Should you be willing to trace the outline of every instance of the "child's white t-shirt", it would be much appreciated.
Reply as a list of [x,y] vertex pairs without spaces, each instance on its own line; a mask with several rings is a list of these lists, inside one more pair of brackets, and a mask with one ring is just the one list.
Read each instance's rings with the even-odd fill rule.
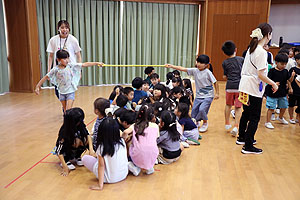
[[70,56],[69,59],[70,59],[70,63],[75,63],[77,62],[76,57],[76,53],[80,52],[81,50],[78,40],[72,35],[70,33],[67,38],[60,38],[60,36],[58,35],[53,36],[49,41],[46,52],[47,51],[49,53],[54,53],[54,58],[53,67],[57,66],[56,65],[56,52],[61,49],[67,50]]
[[[242,67],[240,84],[239,85],[239,91],[242,92],[246,93],[252,96],[259,97],[261,98],[263,96],[265,89],[265,83],[261,81],[259,77],[258,76],[258,71],[263,70],[266,77],[267,75],[268,64],[267,61],[267,53],[263,48],[261,45],[258,45],[254,52],[251,55],[248,50]],[[260,85],[261,83],[261,87],[260,89]]]
[[[113,156],[106,155],[103,157],[105,165],[104,176],[104,182],[107,183],[115,183],[125,179],[127,177],[128,171],[128,166],[127,151],[125,142],[123,138],[122,137],[122,142],[124,146],[123,146],[119,144],[115,147],[115,152]],[[98,179],[98,162],[96,162],[95,166],[94,164],[93,172],[96,176]],[[97,155],[101,155],[101,154],[103,150],[103,146],[100,145],[97,150]]]
[[76,91],[80,80],[81,74],[82,63],[69,63],[66,67],[62,69],[57,66],[51,69],[49,73],[46,75],[50,78],[50,82],[55,85],[56,85],[60,94],[66,94],[71,93]]

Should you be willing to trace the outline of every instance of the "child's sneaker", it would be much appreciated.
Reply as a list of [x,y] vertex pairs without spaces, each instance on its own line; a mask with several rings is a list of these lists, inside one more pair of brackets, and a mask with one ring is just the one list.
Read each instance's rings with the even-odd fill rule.
[[253,146],[249,148],[247,148],[243,147],[241,152],[244,154],[262,154],[263,152],[263,150],[255,147]]
[[271,116],[271,121],[275,121],[276,119],[275,114],[273,112]]
[[291,119],[288,121],[292,124],[296,124],[296,123],[295,119]]
[[[70,169],[68,170],[74,170],[76,167],[69,161],[66,163],[68,168]],[[59,165],[62,167],[62,164]]]
[[202,133],[207,131],[208,127],[208,123],[202,123],[204,124],[200,127],[199,132],[201,132]]
[[275,113],[278,114],[280,114],[280,109],[275,109]]
[[229,131],[230,128],[231,130],[232,125],[230,123],[229,125],[225,125],[225,130],[228,131]]
[[149,169],[147,171],[146,169],[146,174],[149,175],[154,173],[154,168],[153,167]]
[[284,117],[281,118],[277,117],[276,120],[277,120],[283,124],[286,125],[288,125],[288,123],[284,118]]
[[189,148],[189,144],[187,142],[183,141],[181,143],[184,148]]
[[238,132],[238,128],[236,127],[235,127],[231,130],[231,134],[234,138],[236,136]]
[[271,122],[266,122],[265,125],[265,127],[270,129],[274,129],[274,127]]
[[131,162],[128,162],[128,170],[133,173],[134,176],[138,176],[141,171],[141,169],[139,167],[135,166],[133,162],[129,161]]
[[79,166],[83,166],[83,162],[82,162],[81,158],[77,158],[79,159],[76,159],[76,164]]
[[233,118],[234,120],[235,118],[235,110],[231,110],[231,114]]

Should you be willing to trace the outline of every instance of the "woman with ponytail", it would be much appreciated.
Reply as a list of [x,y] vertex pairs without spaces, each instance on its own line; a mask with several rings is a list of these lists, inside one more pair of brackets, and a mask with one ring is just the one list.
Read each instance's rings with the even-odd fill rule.
[[254,138],[260,119],[261,111],[262,99],[264,92],[266,83],[272,86],[272,89],[274,93],[278,90],[278,85],[273,81],[267,77],[267,71],[268,67],[267,58],[267,53],[263,47],[266,44],[271,40],[272,36],[272,27],[266,23],[262,23],[254,30],[250,36],[252,39],[246,54],[242,69],[240,82],[239,87],[240,94],[239,99],[243,104],[243,112],[240,120],[239,129],[239,136],[237,139],[236,144],[240,145],[245,144],[241,152],[245,154],[260,154],[263,152],[262,149],[257,148],[252,145],[256,143],[256,141]]
[[160,135],[158,139],[157,137],[157,144],[159,148],[160,153],[158,157],[158,162],[164,164],[169,164],[178,160],[181,154],[180,139],[181,134],[177,131],[176,120],[176,115],[173,113],[169,111],[163,111],[161,115],[161,118],[159,126],[160,128]]

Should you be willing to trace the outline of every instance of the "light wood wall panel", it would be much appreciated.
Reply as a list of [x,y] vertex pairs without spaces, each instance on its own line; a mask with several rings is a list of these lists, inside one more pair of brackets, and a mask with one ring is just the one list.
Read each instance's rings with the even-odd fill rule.
[[[214,73],[218,80],[222,80],[223,70],[221,64],[225,57],[222,52],[220,46],[222,42],[218,41],[226,31],[225,28],[232,30],[232,37],[227,37],[236,43],[238,48],[238,55],[241,55],[243,51],[247,46],[250,40],[251,30],[255,28],[259,23],[266,22],[268,21],[268,17],[270,4],[270,0],[207,0],[201,4],[203,7],[207,6],[205,19],[201,19],[201,23],[206,23],[205,28],[205,34],[202,32],[200,32],[200,44],[199,54],[204,53],[211,57],[211,62],[214,68]],[[222,19],[221,15],[227,16],[232,15],[232,19],[236,20],[237,25],[239,22],[239,25],[232,29],[226,20],[219,22],[221,26],[215,26],[215,17],[218,16]],[[251,16],[255,16],[252,20]],[[237,30],[238,26],[241,30]],[[212,52],[213,50],[219,52]]]
[[36,13],[36,4],[35,0],[5,0],[4,3],[6,14],[7,26],[8,48],[8,57],[10,69],[10,92],[33,92],[35,84],[37,83],[40,77],[39,55],[38,50],[39,49],[38,42],[38,35]]

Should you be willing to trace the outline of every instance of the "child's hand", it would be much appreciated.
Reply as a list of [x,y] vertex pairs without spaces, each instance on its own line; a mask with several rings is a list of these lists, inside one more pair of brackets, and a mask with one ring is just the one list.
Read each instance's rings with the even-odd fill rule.
[[103,67],[104,63],[102,62],[97,62],[97,66],[102,67]]
[[291,75],[293,78],[296,74],[295,71],[293,71]]
[[288,92],[289,94],[293,94],[293,89],[291,87]]
[[165,64],[165,67],[168,68],[172,68],[174,66],[170,64]]
[[35,92],[38,96],[39,94],[39,87],[36,87]]
[[215,100],[219,99],[219,94],[215,94],[214,98]]
[[120,88],[116,88],[115,93],[116,91],[116,96],[119,96],[120,92]]
[[278,82],[274,83],[278,86],[280,85],[280,82]]
[[137,104],[135,102],[134,101],[132,104],[135,109]]
[[68,167],[64,168],[66,167],[63,167],[63,171],[61,173],[62,176],[68,176],[69,172],[69,171]]
[[102,190],[103,188],[103,184],[100,186],[98,183],[97,185],[93,185],[89,187],[89,189],[94,190]]

